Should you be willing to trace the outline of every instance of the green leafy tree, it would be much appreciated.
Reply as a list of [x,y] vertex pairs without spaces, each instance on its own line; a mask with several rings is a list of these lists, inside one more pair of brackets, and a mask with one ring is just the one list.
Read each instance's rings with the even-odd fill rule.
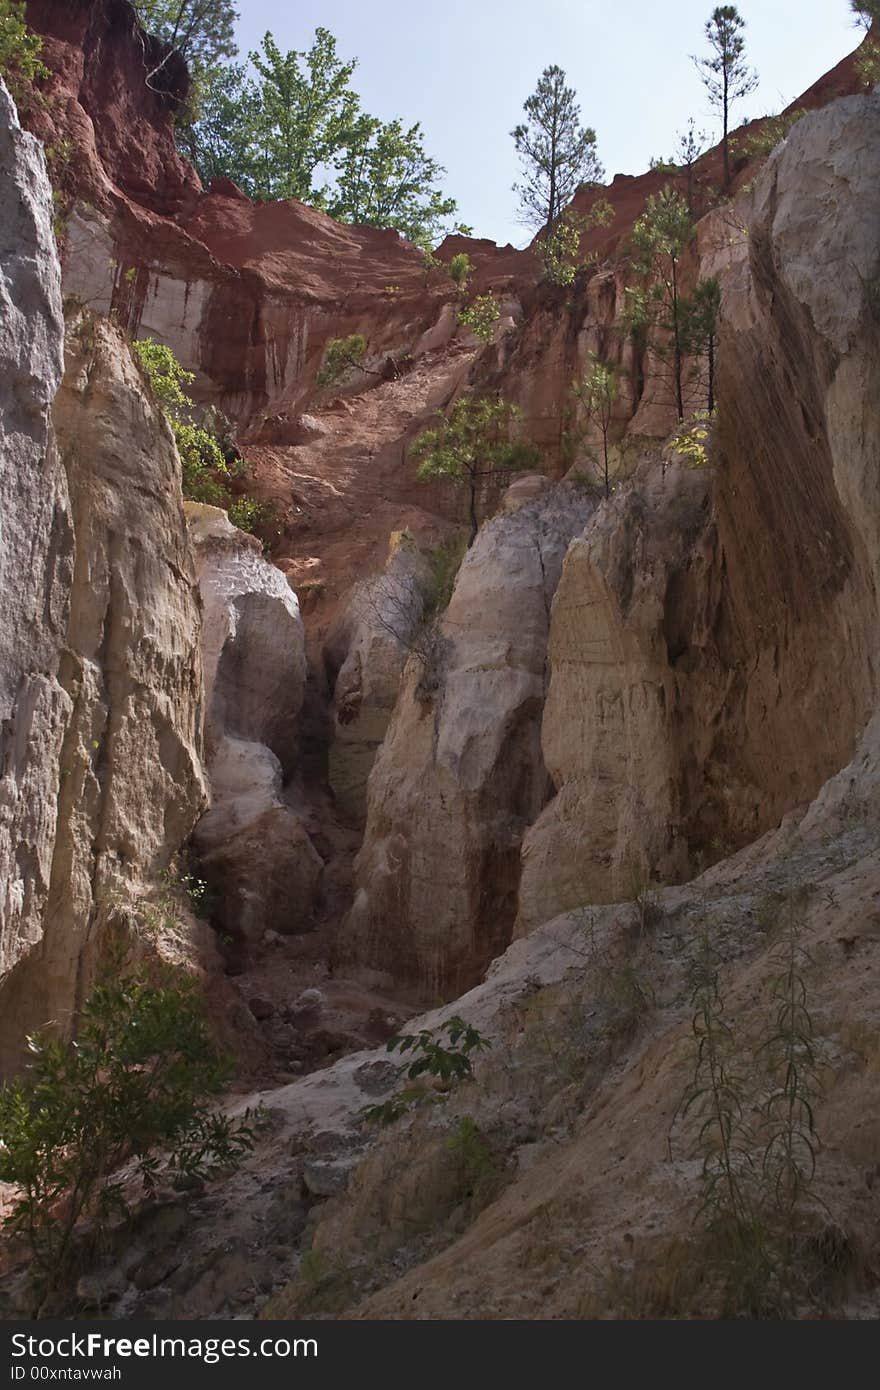
[[337,173],[336,189],[328,204],[329,214],[341,221],[378,227],[394,227],[416,245],[428,250],[439,233],[442,221],[456,212],[455,200],[444,196],[436,184],[445,170],[424,152],[422,128],[417,124],[406,130],[399,120],[383,123],[369,116],[361,116],[355,123],[344,148],[335,161]]
[[555,225],[543,235],[537,243],[536,250],[543,267],[544,278],[554,285],[568,286],[575,280],[581,237],[586,228],[586,220],[568,209],[557,221]]
[[328,185],[314,186],[315,172],[329,165],[343,146],[358,117],[359,99],[349,84],[357,61],[344,62],[338,57],[335,38],[328,30],[318,27],[311,49],[304,53],[293,50],[283,54],[270,32],[262,40],[262,53],[254,51],[248,56],[262,82],[256,134],[257,156],[255,163],[258,196],[268,199],[295,198],[321,208],[327,204]]
[[720,112],[722,120],[722,143],[724,166],[724,187],[729,189],[731,178],[729,140],[729,117],[732,104],[754,91],[758,84],[758,73],[749,67],[745,59],[744,21],[735,6],[727,5],[715,8],[705,26],[705,36],[712,52],[709,58],[694,58],[713,107]]
[[506,400],[465,396],[457,400],[440,425],[422,433],[412,446],[412,457],[421,463],[417,473],[420,480],[449,479],[467,490],[472,545],[478,531],[477,499],[481,486],[500,472],[513,471],[536,466],[539,456],[533,446],[509,440],[508,433],[511,423],[522,417],[518,406]]
[[523,105],[528,118],[511,132],[523,166],[522,182],[513,187],[519,196],[520,218],[528,225],[550,229],[582,184],[599,183],[605,174],[597,157],[595,130],[580,125],[580,110],[574,89],[565,85],[565,71],[553,64],[543,71],[535,91]]
[[173,53],[184,57],[191,73],[195,74],[215,67],[224,60],[233,58],[237,52],[233,27],[239,15],[229,0],[132,0],[143,30],[162,41],[163,50],[151,67],[145,49],[146,85],[154,88]]
[[113,949],[80,1014],[76,1042],[65,1042],[47,1032],[28,1039],[31,1061],[25,1076],[0,1088],[0,1179],[16,1188],[14,1203],[4,1221],[6,1232],[24,1241],[30,1253],[35,1313],[66,1292],[81,1239],[77,1228],[87,1221],[93,1242],[110,1217],[128,1212],[127,1192],[119,1173],[121,1164],[133,1164],[148,1190],[153,1187],[162,1153],[170,1172],[198,1179],[217,1166],[237,1163],[254,1144],[249,1115],[237,1123],[211,1109],[210,1102],[222,1092],[228,1071],[212,1040],[194,981],[168,969],[133,968],[120,949]]
[[48,70],[39,58],[43,41],[27,26],[25,5],[14,0],[0,0],[0,77],[4,78],[14,99],[20,104],[26,94],[28,85],[49,75]]
[[608,225],[614,216],[614,210],[607,200],[601,198],[592,205],[587,214],[577,214],[570,208],[561,214],[552,228],[539,237],[535,249],[543,267],[544,278],[554,285],[565,286],[572,284],[581,265],[587,263],[580,260],[581,239],[592,228]]
[[419,246],[427,248],[440,233],[444,220],[456,213],[456,201],[445,196],[437,184],[445,170],[425,152],[421,126],[406,127],[399,119],[384,123],[362,111],[358,95],[350,85],[357,61],[344,62],[338,55],[335,37],[326,29],[318,27],[310,50],[282,52],[270,32],[263,37],[262,51],[249,53],[249,63],[199,68],[191,104],[194,112],[178,121],[178,146],[192,159],[205,183],[216,177],[228,177],[252,197],[267,200],[294,198],[327,211],[340,221],[393,228]]
[[671,357],[674,390],[678,419],[684,419],[684,366],[687,347],[686,324],[686,302],[682,294],[680,280],[680,264],[682,256],[693,235],[694,225],[685,201],[673,188],[668,187],[649,197],[645,211],[636,221],[632,235],[634,268],[648,281],[645,288],[629,289],[629,321],[638,331],[659,330],[660,337],[655,339],[655,347],[661,355],[667,354]]
[[250,196],[258,196],[265,162],[260,160],[261,101],[259,89],[243,64],[219,64],[196,72],[190,103],[191,112],[178,121],[176,127],[176,144],[195,166],[206,188],[214,178],[229,177]]
[[606,498],[610,493],[609,433],[612,421],[614,404],[618,396],[619,386],[617,375],[612,365],[602,362],[597,356],[591,356],[591,371],[573,386],[573,393],[588,418],[596,422],[601,430],[603,445],[603,481]]

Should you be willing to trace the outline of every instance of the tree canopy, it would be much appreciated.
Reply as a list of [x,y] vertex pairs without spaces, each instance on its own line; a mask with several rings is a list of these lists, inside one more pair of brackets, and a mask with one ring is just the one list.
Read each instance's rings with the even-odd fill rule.
[[132,0],[143,30],[167,44],[167,51],[147,74],[148,86],[165,64],[170,53],[176,52],[184,58],[193,73],[234,57],[237,52],[233,27],[239,16],[231,0]]
[[339,221],[393,228],[418,245],[429,246],[456,211],[455,200],[444,195],[439,183],[446,170],[426,153],[422,128],[396,119],[384,122],[366,113],[352,84],[357,60],[342,60],[331,32],[319,26],[309,50],[282,52],[271,33],[265,34],[260,50],[249,53],[247,63],[207,66],[198,71],[194,119],[180,122],[177,140],[206,183],[219,176],[229,177],[250,196],[267,200],[295,198],[326,211]]

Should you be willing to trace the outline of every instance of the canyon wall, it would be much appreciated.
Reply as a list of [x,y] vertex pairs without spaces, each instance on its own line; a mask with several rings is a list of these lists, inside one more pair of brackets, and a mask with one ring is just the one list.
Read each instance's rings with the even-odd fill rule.
[[526,837],[519,927],[524,931],[577,902],[623,899],[653,879],[676,881],[754,838],[812,795],[849,757],[877,699],[878,476],[880,363],[875,291],[880,245],[880,111],[877,94],[847,97],[797,123],[738,206],[743,229],[734,239],[703,228],[705,266],[720,271],[724,289],[718,370],[719,423],[714,465],[704,478],[676,467],[635,481],[609,502],[568,555],[554,605],[550,639],[551,680],[542,731],[543,753],[558,793]]
[[[431,990],[453,994],[480,956],[481,941],[503,942],[513,910],[521,933],[576,905],[628,899],[657,882],[679,882],[756,837],[809,798],[850,756],[877,697],[877,453],[878,325],[874,292],[880,223],[877,95],[861,95],[802,118],[731,212],[705,218],[698,241],[703,273],[719,272],[724,286],[718,371],[719,426],[705,468],[643,443],[635,475],[603,503],[568,547],[545,635],[532,634],[516,595],[517,552],[504,550],[505,518],[486,526],[459,580],[477,572],[482,545],[492,536],[510,606],[489,602],[458,623],[459,589],[446,616],[450,632],[467,627],[470,641],[489,622],[495,645],[528,643],[530,659],[542,665],[546,640],[550,675],[546,701],[538,691],[531,721],[542,751],[518,749],[518,766],[545,769],[555,794],[518,806],[513,836],[504,817],[517,795],[489,777],[490,797],[481,803],[482,782],[464,757],[450,755],[442,729],[456,727],[448,748],[458,749],[470,725],[453,698],[457,655],[440,683],[438,711],[420,712],[410,675],[370,780],[367,830],[357,869],[358,894],[350,921],[368,959],[407,959]],[[490,751],[508,724],[505,699],[486,689],[480,746]],[[493,842],[501,872],[474,850],[483,838]],[[510,853],[522,838],[522,872]],[[537,330],[527,316],[520,336]]]
[[[52,222],[51,191],[36,141],[21,134],[4,91],[2,182],[4,264],[13,267],[3,318],[3,542],[3,658],[3,918],[0,924],[0,1065],[4,1070],[19,1057],[26,1030],[52,1020],[66,1030],[90,978],[102,934],[186,840],[206,798],[200,759],[202,708],[198,610],[180,495],[180,466],[173,440],[117,327],[81,313],[68,320],[64,339]],[[66,348],[64,377],[59,386],[62,341]]]

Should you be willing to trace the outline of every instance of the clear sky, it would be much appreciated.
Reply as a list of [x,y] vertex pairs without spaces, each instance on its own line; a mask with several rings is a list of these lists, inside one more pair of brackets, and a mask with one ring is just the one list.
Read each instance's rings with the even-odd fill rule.
[[[340,57],[360,59],[353,82],[366,110],[380,118],[422,123],[427,151],[447,168],[443,190],[458,200],[460,220],[472,225],[476,235],[524,246],[532,235],[516,221],[514,184],[518,161],[510,134],[544,66],[557,62],[579,95],[583,124],[596,128],[599,154],[607,174],[644,172],[652,156],[669,157],[690,116],[717,139],[716,122],[690,55],[706,53],[703,29],[714,0],[532,0],[440,0],[294,0],[288,5],[266,0],[240,0],[239,44],[244,54],[270,29],[282,49],[307,49],[316,26],[323,25],[337,37]],[[862,33],[853,26],[848,0],[742,0],[738,7],[746,22],[747,53],[761,80],[757,91],[734,108],[733,123],[782,109],[856,46]]]

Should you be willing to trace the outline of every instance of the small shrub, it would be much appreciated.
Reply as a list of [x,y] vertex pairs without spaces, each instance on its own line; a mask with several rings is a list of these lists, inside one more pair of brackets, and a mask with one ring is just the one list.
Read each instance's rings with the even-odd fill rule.
[[664,455],[668,460],[673,454],[683,458],[692,469],[704,468],[709,462],[709,448],[715,413],[707,411],[697,411],[688,419],[682,422],[664,447]]
[[470,1116],[464,1116],[447,1142],[446,1148],[459,1168],[460,1196],[472,1213],[487,1203],[497,1190],[500,1174],[498,1161],[491,1147]]
[[759,129],[744,137],[731,140],[731,150],[737,154],[742,153],[751,158],[768,155],[788,134],[794,125],[807,112],[801,108],[796,108],[792,111],[766,117]]
[[132,349],[149,381],[154,394],[165,415],[174,436],[181,462],[183,495],[188,499],[221,506],[228,496],[222,480],[228,473],[227,463],[216,439],[203,425],[195,422],[196,404],[183,388],[195,380],[195,374],[184,369],[170,348],[149,338],[132,342]]
[[820,1089],[818,1073],[819,1057],[803,972],[810,960],[801,943],[800,895],[789,892],[781,942],[769,957],[772,968],[770,1012],[761,1025],[762,1034],[755,1049],[744,1049],[727,1018],[719,981],[719,958],[704,927],[693,975],[695,1062],[693,1080],[683,1102],[682,1115],[694,1108],[701,1122],[695,1147],[702,1158],[702,1201],[697,1215],[703,1229],[703,1260],[718,1290],[724,1315],[789,1317],[807,1300],[814,1300],[818,1288],[838,1276],[837,1263],[851,1265],[853,1253],[847,1240],[826,1241],[827,1213],[813,1191],[818,1145],[813,1112]]
[[[448,1087],[473,1075],[472,1054],[488,1047],[488,1042],[478,1030],[454,1015],[436,1030],[423,1030],[413,1035],[396,1035],[387,1042],[387,1050],[414,1054],[408,1064],[400,1068],[399,1076],[413,1082],[427,1075]],[[365,1108],[361,1113],[368,1122],[387,1125],[397,1120],[425,1095],[421,1088],[408,1087],[382,1104]],[[445,1033],[448,1042],[441,1041]]]
[[[150,974],[129,964],[120,948],[109,951],[95,986],[82,1009],[75,1043],[42,1033],[28,1039],[31,1061],[27,1075],[0,1088],[0,1179],[16,1187],[17,1197],[3,1225],[9,1234],[24,1241],[30,1253],[35,1313],[39,1313],[54,1296],[66,1295],[78,1255],[86,1256],[111,1218],[128,1215],[130,1207],[118,1169],[131,1162],[148,1191],[154,1186],[162,1152],[170,1172],[189,1179],[204,1177],[213,1168],[237,1163],[254,1144],[249,1115],[235,1123],[209,1107],[226,1082],[226,1068],[212,1041],[194,981],[163,969]],[[82,1222],[88,1226],[87,1236],[77,1230]]]
[[330,386],[338,383],[356,369],[361,368],[367,349],[366,338],[360,334],[353,334],[345,338],[332,339],[327,343],[323,364],[316,378],[318,386]]
[[26,20],[26,5],[15,0],[0,0],[0,74],[5,80],[16,103],[20,103],[27,96],[29,85],[51,74],[39,57],[42,47],[42,39],[28,27]]
[[461,252],[452,257],[447,267],[450,277],[460,290],[464,290],[470,277],[472,265],[469,255],[465,252]]
[[874,40],[863,44],[862,49],[857,53],[855,63],[856,70],[863,87],[872,88],[880,81],[880,43]]
[[279,519],[277,509],[272,502],[261,502],[251,496],[245,495],[232,500],[228,508],[229,519],[238,529],[250,534],[258,535],[268,533],[278,534]]
[[448,607],[462,562],[467,551],[467,536],[462,534],[435,546],[428,554],[428,575],[424,585],[423,602],[423,623],[429,622],[440,616]]
[[544,277],[549,283],[560,286],[570,285],[574,281],[577,270],[577,259],[581,237],[586,229],[586,221],[569,210],[559,219],[554,227],[537,244],[537,252],[543,267]]
[[459,322],[470,330],[472,334],[485,344],[491,342],[494,336],[496,325],[500,317],[500,305],[493,294],[485,294],[476,298],[459,312]]

